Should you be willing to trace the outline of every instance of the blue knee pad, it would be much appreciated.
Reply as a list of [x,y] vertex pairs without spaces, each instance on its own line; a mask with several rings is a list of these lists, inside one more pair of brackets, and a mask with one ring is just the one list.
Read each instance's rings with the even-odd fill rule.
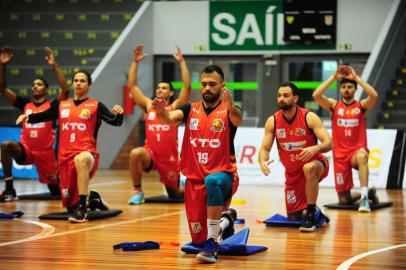
[[224,205],[225,201],[231,196],[233,180],[232,179],[232,175],[229,173],[223,172],[214,173],[209,175],[204,179],[207,193],[207,206],[220,206]]

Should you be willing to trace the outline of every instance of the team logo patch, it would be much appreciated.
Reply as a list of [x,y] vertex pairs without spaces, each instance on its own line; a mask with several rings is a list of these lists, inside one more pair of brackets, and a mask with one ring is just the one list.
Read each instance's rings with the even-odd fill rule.
[[276,129],[276,134],[277,138],[286,138],[286,134],[285,129]]
[[171,181],[177,180],[176,179],[176,177],[177,175],[175,171],[169,171],[168,175],[167,173],[167,178]]
[[194,233],[198,233],[202,231],[202,227],[200,223],[201,222],[191,222],[190,225],[193,232]]
[[82,111],[80,113],[79,118],[84,119],[90,119],[90,110],[86,109],[82,109]]
[[193,118],[191,118],[189,127],[191,131],[192,130],[196,130],[198,129],[199,119]]
[[344,184],[344,179],[342,173],[337,173],[336,176],[336,181],[338,185],[340,185]]
[[295,131],[295,136],[307,135],[306,134],[305,129],[301,128],[296,128]]
[[358,108],[354,108],[352,111],[352,115],[356,115],[360,114],[360,109]]
[[296,199],[295,192],[294,190],[289,190],[287,191],[286,192],[287,203],[289,204],[293,204],[296,203]]
[[338,115],[343,116],[344,114],[344,109],[343,108],[339,108],[338,112],[337,113]]
[[68,118],[69,116],[70,110],[68,109],[63,109],[65,110],[61,110],[61,118]]
[[325,15],[324,18],[324,22],[327,26],[331,26],[333,22],[333,15]]
[[148,120],[154,120],[156,117],[156,113],[154,112],[149,112],[148,115]]
[[223,120],[218,118],[213,121],[212,125],[213,126],[209,129],[216,132],[219,132],[224,131],[225,127],[224,126],[224,122],[222,121]]

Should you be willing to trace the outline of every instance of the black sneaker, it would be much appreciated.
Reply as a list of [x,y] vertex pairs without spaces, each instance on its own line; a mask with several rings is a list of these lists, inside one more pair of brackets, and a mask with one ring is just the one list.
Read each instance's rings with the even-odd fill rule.
[[1,197],[2,197],[2,201],[7,202],[18,200],[16,193],[16,191],[13,187],[13,189],[6,189],[2,192]]
[[87,210],[85,206],[79,205],[74,212],[73,215],[69,217],[69,221],[72,223],[84,223],[88,221],[87,216]]
[[368,190],[368,200],[370,200],[371,204],[378,204],[379,202],[379,200],[376,194],[376,189],[374,188],[372,188]]
[[307,211],[306,212],[305,218],[304,222],[299,229],[299,231],[304,232],[311,232],[316,231],[316,227],[315,212]]
[[49,184],[47,185],[49,190],[52,197],[55,197],[60,198],[60,191],[59,184]]
[[234,223],[237,217],[237,213],[235,209],[231,208],[230,208],[222,213],[222,217],[228,218],[229,224],[222,232],[221,235],[221,241],[222,241],[233,235],[234,235],[235,230],[234,229]]
[[109,210],[109,208],[106,203],[101,197],[99,193],[93,190],[91,190],[89,194],[88,203],[88,207],[91,211],[100,210]]
[[214,263],[216,262],[218,258],[217,255],[219,248],[219,246],[217,242],[213,239],[209,239],[205,241],[203,249],[198,253],[196,257],[197,261],[204,263]]

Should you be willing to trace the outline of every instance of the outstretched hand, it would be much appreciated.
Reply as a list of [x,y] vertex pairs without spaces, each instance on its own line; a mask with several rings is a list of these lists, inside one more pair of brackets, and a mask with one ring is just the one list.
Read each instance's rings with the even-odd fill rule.
[[165,109],[166,104],[164,100],[162,99],[155,98],[152,102],[151,105],[152,105],[152,109],[153,109],[158,113],[163,112]]
[[181,50],[179,46],[180,45],[176,45],[177,51],[174,55],[173,53],[173,56],[180,64],[183,60],[184,62],[183,54],[182,56]]
[[12,58],[11,47],[9,46],[4,46],[1,50],[0,59],[0,63],[2,64],[6,64],[10,62]]
[[124,111],[122,107],[118,105],[115,105],[112,110],[112,112],[116,114],[120,114],[120,115],[124,113]]
[[22,123],[23,121],[25,122],[27,121],[29,116],[25,114],[23,114],[19,116],[16,121],[16,125],[18,125]]
[[265,161],[264,161],[260,163],[260,167],[262,172],[265,176],[268,176],[270,173],[269,165],[275,161],[271,160],[267,160]]
[[49,65],[53,66],[56,65],[56,60],[52,50],[50,49],[52,48],[47,47],[46,46],[44,50],[45,52],[45,58]]
[[144,45],[143,44],[139,44],[134,48],[133,53],[133,61],[137,63],[141,62],[148,54],[143,52]]

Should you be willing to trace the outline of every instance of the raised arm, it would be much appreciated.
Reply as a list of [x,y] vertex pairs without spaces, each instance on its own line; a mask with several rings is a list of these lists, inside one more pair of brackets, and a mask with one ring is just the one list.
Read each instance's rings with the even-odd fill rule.
[[264,130],[265,132],[259,152],[259,161],[261,170],[264,175],[269,175],[270,173],[269,165],[273,162],[273,160],[269,160],[269,156],[274,140],[274,116],[271,116],[267,119]]
[[330,151],[332,148],[332,142],[331,138],[329,134],[325,128],[320,118],[313,112],[309,112],[306,116],[306,121],[309,128],[312,129],[315,135],[320,142],[320,143],[309,147],[303,148],[300,154],[299,153],[299,158],[303,160],[303,161],[307,161],[311,159],[315,155],[319,153],[324,153]]
[[231,122],[234,126],[238,127],[241,123],[243,119],[243,117],[241,109],[233,104],[232,99],[231,91],[224,87],[223,90],[223,101],[227,104],[229,116]]
[[178,62],[180,66],[183,84],[183,88],[182,88],[178,98],[173,102],[173,107],[175,108],[188,102],[189,102],[190,98],[191,88],[191,81],[189,71],[185,60],[182,54],[179,46],[177,44],[177,53],[173,55],[174,57]]
[[61,90],[57,98],[59,101],[67,99],[69,95],[69,88],[64,75],[57,62],[52,50],[48,47],[45,47],[45,58],[48,63],[53,69],[56,75],[58,81],[59,87],[60,85]]
[[170,112],[168,112],[165,108],[165,103],[163,100],[155,98],[152,102],[152,108],[157,112],[157,116],[163,124],[170,124],[179,125],[183,122],[184,118],[184,114],[182,110],[177,109]]
[[361,105],[366,111],[367,112],[374,106],[378,98],[378,94],[376,90],[369,84],[361,79],[362,78],[356,74],[355,70],[351,67],[349,67],[350,71],[349,75],[346,77],[348,78],[355,81],[360,85],[362,89],[364,89],[367,94],[366,98],[361,100]]
[[329,110],[335,106],[337,102],[335,99],[329,98],[324,95],[325,91],[329,88],[332,83],[337,80],[343,78],[343,76],[340,72],[340,67],[337,67],[336,71],[314,91],[312,95],[314,100],[323,108]]
[[128,86],[131,92],[134,102],[141,107],[142,110],[146,112],[150,107],[151,105],[152,100],[144,95],[141,90],[138,86],[137,81],[137,77],[138,65],[147,55],[148,54],[143,54],[143,49],[144,45],[142,44],[138,44],[134,49],[132,62],[129,73],[127,86]]
[[11,48],[8,46],[6,46],[1,49],[0,60],[0,91],[2,95],[9,104],[14,105],[15,102],[17,97],[16,93],[7,87],[6,76],[6,65],[11,61],[12,57]]

